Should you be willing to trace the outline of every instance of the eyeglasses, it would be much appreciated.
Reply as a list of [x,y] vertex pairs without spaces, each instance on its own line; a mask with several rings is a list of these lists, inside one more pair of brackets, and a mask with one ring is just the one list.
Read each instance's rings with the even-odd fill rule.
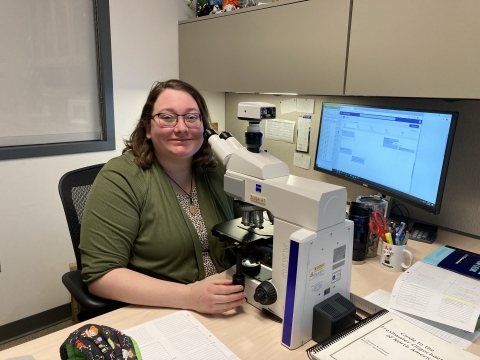
[[185,125],[189,128],[200,128],[202,116],[200,113],[174,114],[176,113],[159,113],[152,116],[152,119],[156,121],[161,127],[172,128],[176,126],[178,122],[178,117],[182,116],[184,120]]

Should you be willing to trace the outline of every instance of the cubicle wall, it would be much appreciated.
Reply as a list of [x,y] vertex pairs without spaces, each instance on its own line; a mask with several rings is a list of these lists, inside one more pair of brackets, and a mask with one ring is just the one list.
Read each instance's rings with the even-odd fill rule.
[[456,100],[393,98],[309,96],[266,95],[227,93],[225,103],[225,128],[243,144],[247,122],[236,119],[237,103],[243,101],[262,101],[277,104],[277,118],[296,121],[300,113],[294,112],[285,114],[281,113],[280,102],[296,97],[304,99],[315,99],[314,113],[312,117],[310,144],[308,154],[311,158],[309,170],[292,165],[295,151],[295,144],[274,140],[264,139],[262,148],[288,164],[291,174],[340,185],[346,187],[349,201],[354,201],[358,195],[372,195],[372,191],[332,176],[313,170],[322,102],[334,102],[364,105],[389,106],[416,109],[445,110],[458,111],[459,117],[441,209],[439,215],[433,215],[405,204],[409,211],[411,218],[425,222],[438,225],[444,228],[475,236],[480,237],[480,169],[477,158],[480,151],[480,100]]

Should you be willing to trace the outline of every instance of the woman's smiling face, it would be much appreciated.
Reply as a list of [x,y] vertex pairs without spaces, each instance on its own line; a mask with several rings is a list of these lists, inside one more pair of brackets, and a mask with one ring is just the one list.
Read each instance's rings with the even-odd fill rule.
[[[179,116],[176,126],[172,128],[163,127],[153,119],[146,125],[146,137],[152,141],[156,157],[159,161],[164,160],[172,161],[189,160],[191,161],[194,155],[201,147],[203,143],[203,136],[204,128],[203,123],[200,119],[198,128],[188,128],[185,124],[183,116]],[[158,97],[153,108],[152,114],[165,113],[177,114],[200,113],[197,103],[191,95],[183,91],[170,89],[165,89]]]

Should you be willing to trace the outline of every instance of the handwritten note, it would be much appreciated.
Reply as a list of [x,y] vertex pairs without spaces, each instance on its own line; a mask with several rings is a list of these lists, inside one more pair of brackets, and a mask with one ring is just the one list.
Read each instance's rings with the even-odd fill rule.
[[297,110],[296,99],[294,98],[292,99],[281,101],[281,113],[284,114],[285,114],[298,111]]
[[314,113],[314,99],[303,99],[297,98],[297,107],[296,111],[305,113],[312,114]]

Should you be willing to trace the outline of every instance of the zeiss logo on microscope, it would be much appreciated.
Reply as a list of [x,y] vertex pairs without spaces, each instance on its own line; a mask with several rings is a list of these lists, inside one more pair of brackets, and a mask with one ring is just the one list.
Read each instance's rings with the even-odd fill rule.
[[261,184],[256,184],[256,192],[262,193],[261,192]]

